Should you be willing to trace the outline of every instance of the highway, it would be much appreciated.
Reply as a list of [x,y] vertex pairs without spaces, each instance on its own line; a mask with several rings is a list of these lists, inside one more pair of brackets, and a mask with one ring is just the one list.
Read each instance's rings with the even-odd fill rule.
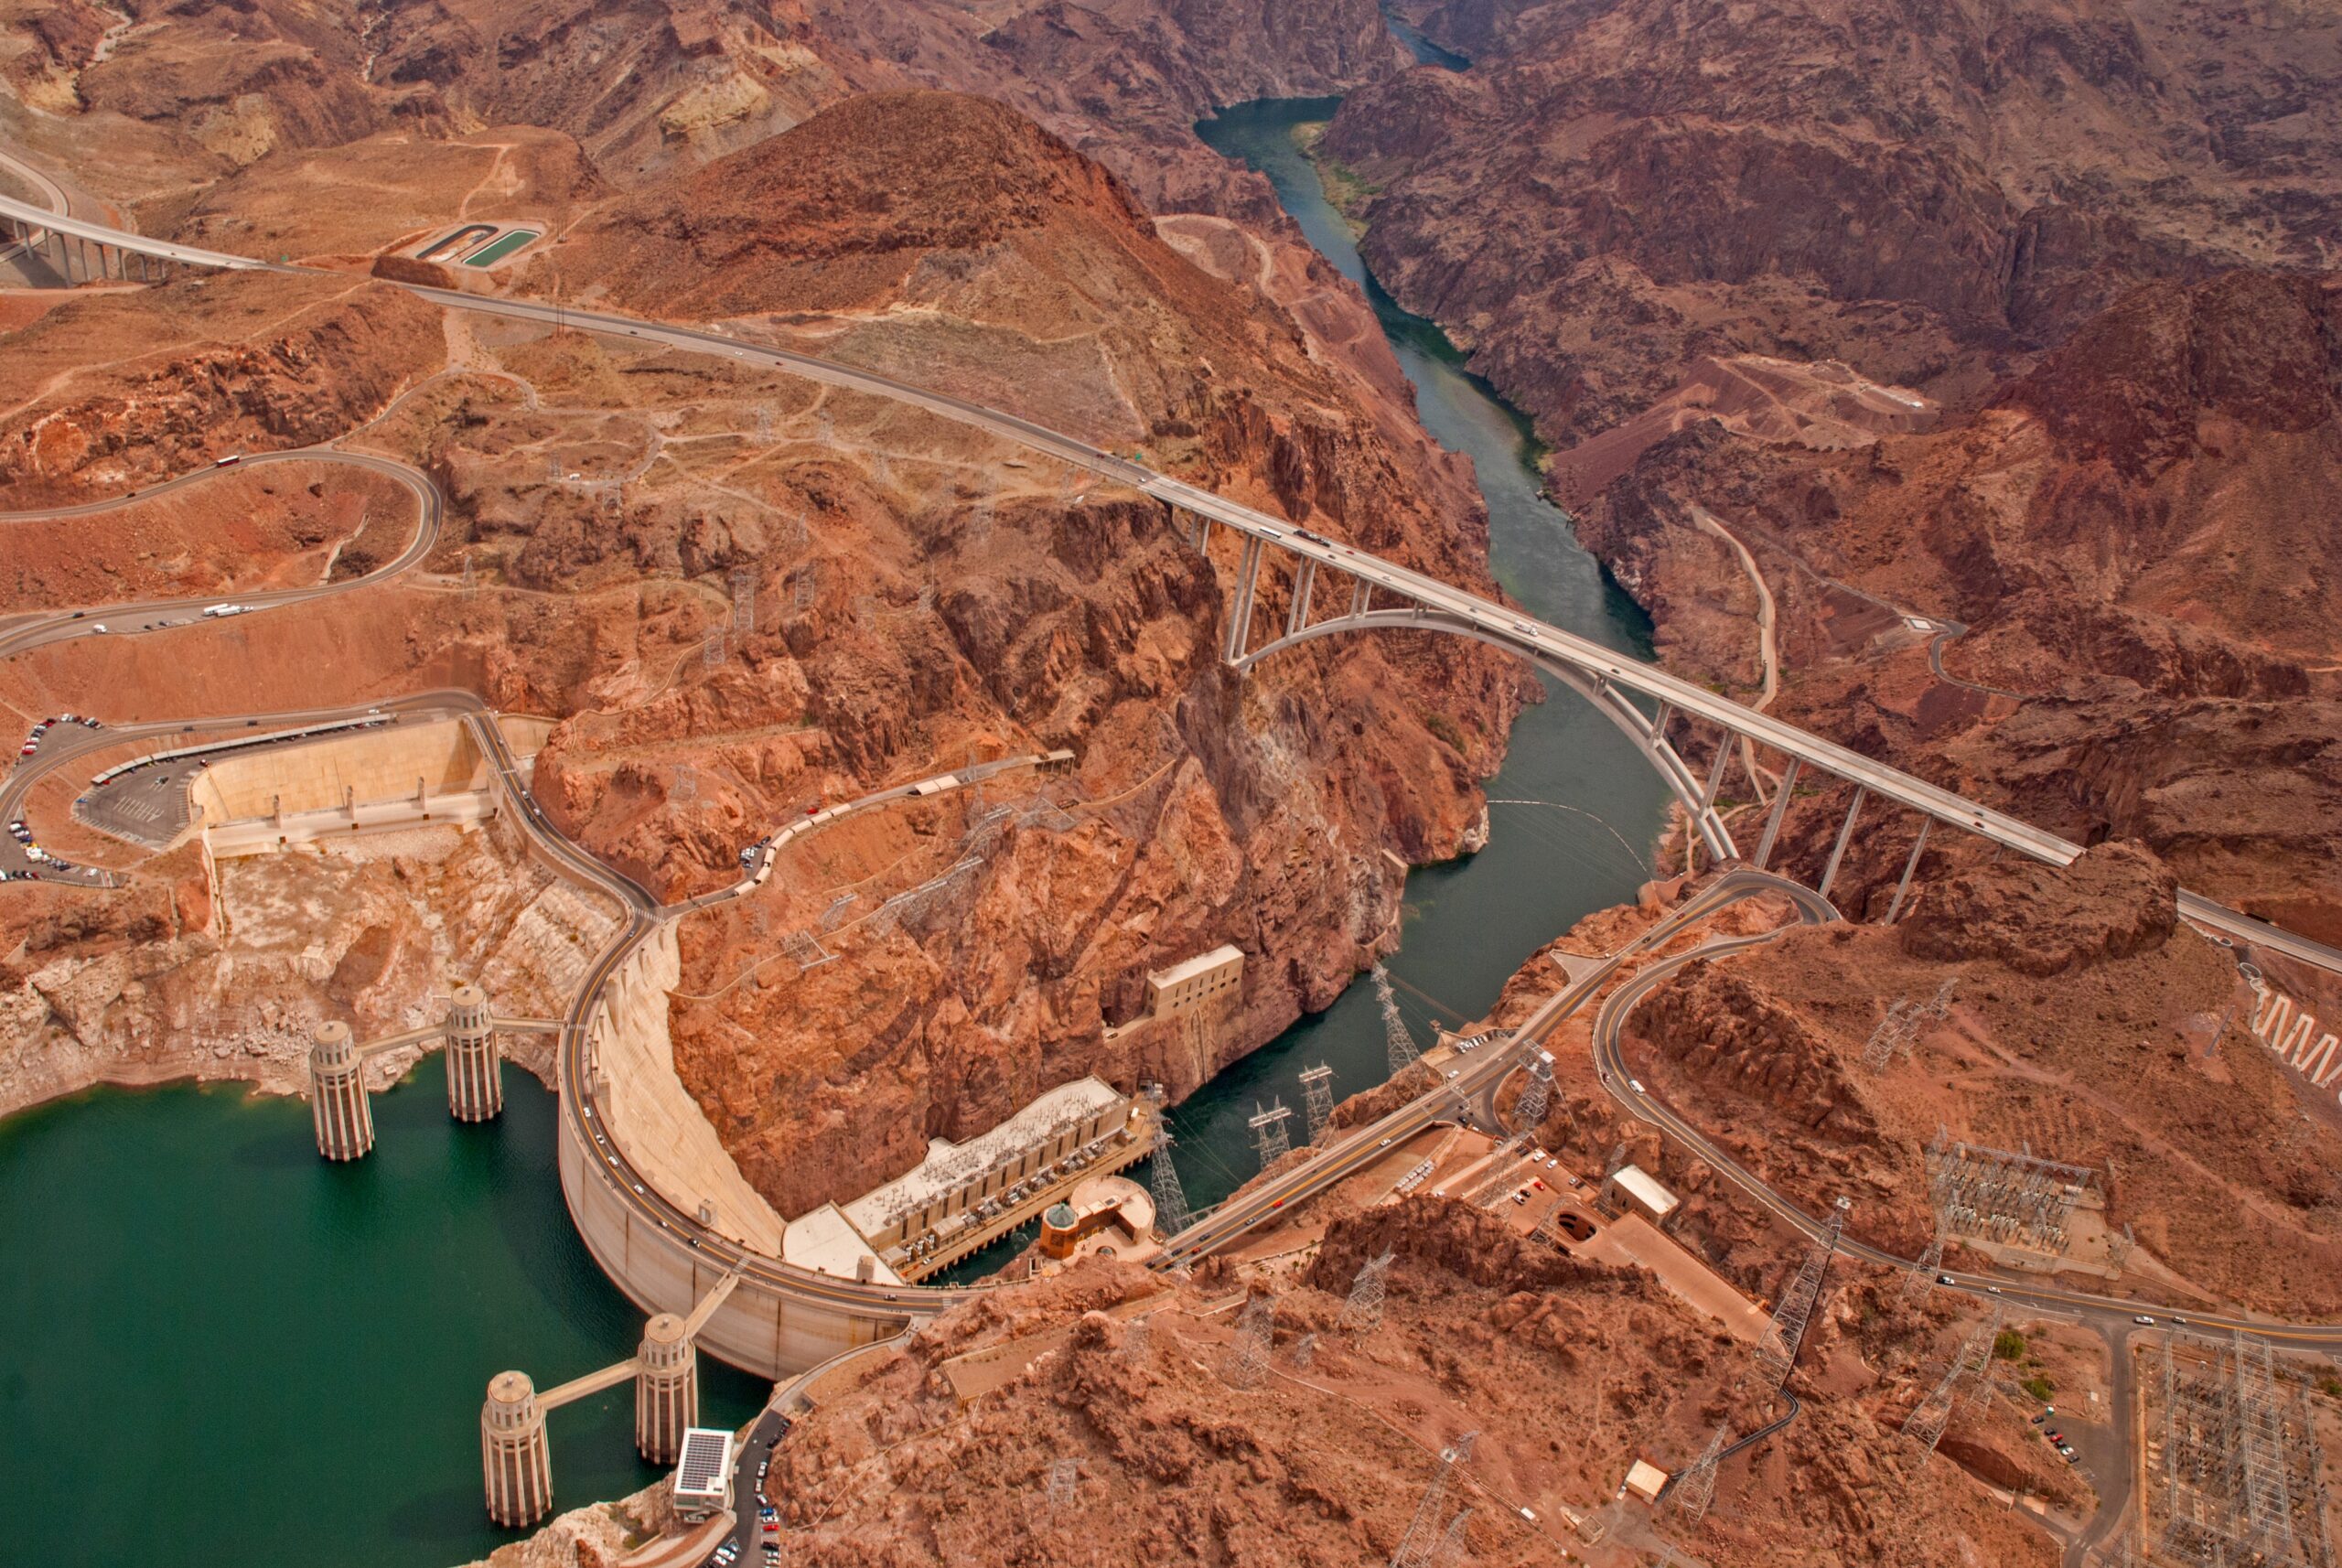
[[[725,333],[531,300],[487,296],[419,285],[396,285],[447,308],[591,331],[785,369],[806,379],[898,402],[1010,439],[1058,459],[1410,602],[1411,611],[1374,617],[1376,625],[1413,626],[1466,636],[1522,656],[1579,685],[1615,723],[1635,735],[1637,722],[1614,693],[1632,693],[1679,714],[1698,718],[1859,786],[1871,794],[2037,859],[2062,865],[2079,854],[2082,846],[1714,693],[1704,687],[1493,602],[1169,477],[1022,417],[814,356],[741,340]],[[305,270],[150,239],[81,220],[61,219],[28,203],[0,198],[0,214],[53,226],[69,234],[189,264],[294,273]],[[2229,937],[2341,974],[2342,950],[2240,914],[2201,896],[2183,893],[2183,913]],[[1674,752],[1645,734],[1645,752],[1723,856],[1734,854],[1728,836]],[[1295,640],[1348,631],[1359,622],[1348,617],[1305,629]]]
[[405,548],[393,559],[360,577],[302,587],[222,592],[200,597],[141,600],[81,607],[15,623],[0,634],[0,660],[59,641],[99,635],[129,636],[199,622],[203,607],[225,601],[246,605],[255,611],[299,604],[372,586],[406,572],[425,559],[436,545],[446,513],[445,499],[434,482],[420,470],[392,459],[317,446],[249,456],[228,467],[210,466],[122,497],[62,508],[0,513],[0,529],[13,523],[97,515],[255,467],[285,463],[331,464],[361,468],[393,479],[415,496],[417,525]]

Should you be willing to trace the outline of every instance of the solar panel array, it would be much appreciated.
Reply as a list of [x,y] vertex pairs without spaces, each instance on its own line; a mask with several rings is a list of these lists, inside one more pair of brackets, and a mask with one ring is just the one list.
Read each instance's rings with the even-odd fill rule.
[[675,1489],[686,1494],[711,1495],[723,1492],[730,1459],[730,1433],[722,1430],[693,1428],[686,1430],[676,1474]]

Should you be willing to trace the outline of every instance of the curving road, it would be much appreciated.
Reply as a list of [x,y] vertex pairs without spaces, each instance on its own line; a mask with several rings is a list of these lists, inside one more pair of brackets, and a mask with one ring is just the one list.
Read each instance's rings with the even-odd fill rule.
[[204,607],[229,600],[256,611],[304,603],[374,585],[412,569],[426,558],[438,541],[446,512],[445,497],[423,471],[391,458],[340,451],[326,445],[244,456],[228,467],[211,466],[118,498],[60,508],[0,513],[0,529],[10,523],[97,515],[252,467],[285,463],[332,464],[358,467],[387,477],[406,488],[417,500],[417,525],[406,547],[393,559],[362,575],[340,582],[290,588],[221,592],[200,597],[139,600],[80,608],[8,623],[12,629],[0,630],[0,660],[59,641],[98,635],[122,636],[170,628],[198,621]]

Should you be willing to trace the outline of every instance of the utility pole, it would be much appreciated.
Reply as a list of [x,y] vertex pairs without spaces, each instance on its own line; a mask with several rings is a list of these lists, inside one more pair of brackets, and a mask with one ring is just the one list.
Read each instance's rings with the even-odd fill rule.
[[1309,1142],[1316,1144],[1323,1134],[1333,1112],[1329,1081],[1333,1074],[1330,1065],[1322,1063],[1299,1073],[1305,1099],[1305,1113]]

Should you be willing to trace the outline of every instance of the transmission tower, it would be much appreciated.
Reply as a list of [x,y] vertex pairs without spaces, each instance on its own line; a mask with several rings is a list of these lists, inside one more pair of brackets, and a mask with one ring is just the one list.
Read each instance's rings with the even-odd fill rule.
[[1443,1568],[1458,1561],[1465,1550],[1464,1532],[1467,1522],[1475,1510],[1467,1506],[1454,1516],[1430,1561],[1431,1568]]
[[1140,1317],[1132,1321],[1126,1332],[1123,1350],[1125,1360],[1144,1364],[1148,1357],[1150,1331],[1147,1317]]
[[1256,1101],[1256,1112],[1248,1122],[1255,1135],[1255,1144],[1263,1171],[1289,1153],[1289,1136],[1285,1124],[1292,1112],[1277,1099],[1270,1109],[1263,1110]]
[[1223,1355],[1221,1369],[1224,1380],[1237,1389],[1250,1389],[1258,1385],[1265,1375],[1269,1364],[1273,1330],[1273,1298],[1264,1293],[1249,1295],[1237,1325],[1234,1337]]
[[1850,1201],[1842,1197],[1837,1199],[1824,1227],[1824,1239],[1811,1250],[1773,1315],[1756,1348],[1756,1365],[1776,1388],[1785,1382],[1793,1365],[1810,1313],[1816,1303],[1831,1259],[1841,1237]]
[[1390,1561],[1391,1568],[1431,1568],[1445,1538],[1442,1526],[1446,1494],[1456,1467],[1466,1461],[1477,1434],[1466,1433],[1441,1451],[1437,1467],[1404,1537]]
[[1305,1113],[1309,1141],[1314,1144],[1322,1136],[1332,1114],[1332,1101],[1330,1090],[1331,1069],[1329,1064],[1321,1064],[1302,1071],[1299,1075],[1305,1096]]
[[1862,1058],[1862,1066],[1867,1070],[1875,1072],[1883,1069],[1910,1037],[1912,1021],[1907,1011],[1909,1004],[1905,999],[1898,999],[1890,1004],[1887,1012],[1866,1042]]
[[816,939],[802,929],[791,932],[783,940],[784,950],[802,972],[833,961],[838,956],[824,950]]
[[1385,1282],[1393,1262],[1394,1253],[1387,1248],[1383,1252],[1365,1262],[1356,1278],[1338,1320],[1338,1328],[1355,1333],[1370,1331],[1378,1326],[1381,1318],[1385,1292]]
[[755,619],[755,574],[746,567],[732,570],[730,579],[732,600],[732,628],[735,632],[745,635],[754,630]]
[[1689,1526],[1697,1526],[1713,1500],[1720,1458],[1727,1435],[1727,1428],[1721,1423],[1702,1456],[1679,1476],[1667,1493],[1667,1500]]
[[1071,1458],[1058,1458],[1052,1462],[1048,1475],[1047,1506],[1051,1511],[1060,1511],[1071,1507],[1075,1500],[1079,1472],[1078,1462]]
[[1313,1363],[1317,1336],[1312,1333],[1304,1336],[1293,1348],[1293,1360],[1296,1369],[1306,1370]]
[[1550,1052],[1540,1049],[1531,1065],[1529,1081],[1516,1104],[1515,1116],[1519,1132],[1528,1137],[1542,1124],[1553,1082],[1554,1059]]
[[1175,1139],[1166,1127],[1159,1133],[1154,1153],[1151,1187],[1155,1210],[1156,1230],[1166,1239],[1186,1230],[1190,1223],[1190,1213],[1179,1176],[1169,1153]]
[[1931,1392],[1907,1417],[1901,1431],[1920,1445],[1924,1457],[1931,1455],[1947,1423],[1954,1402],[1956,1388],[1963,1369],[1962,1361],[1955,1359]]
[[1913,1261],[1902,1283],[1901,1292],[1906,1302],[1918,1299],[1931,1288],[1940,1269],[1946,1247],[1946,1238],[1942,1217],[1939,1213],[1930,1241]]
[[1371,976],[1384,1020],[1389,1070],[1394,1078],[1416,1060],[1419,1053],[1397,1004],[1386,968],[1378,962],[1371,970]]

